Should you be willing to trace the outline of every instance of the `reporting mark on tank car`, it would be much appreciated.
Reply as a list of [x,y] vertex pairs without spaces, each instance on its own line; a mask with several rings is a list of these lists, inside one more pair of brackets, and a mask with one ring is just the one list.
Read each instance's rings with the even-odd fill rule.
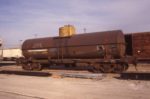
[[32,48],[42,48],[43,47],[42,43],[37,43],[33,44]]

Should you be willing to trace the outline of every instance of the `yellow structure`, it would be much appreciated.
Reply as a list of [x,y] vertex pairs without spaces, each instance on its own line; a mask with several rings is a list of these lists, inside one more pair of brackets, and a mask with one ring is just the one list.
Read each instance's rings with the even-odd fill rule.
[[65,25],[64,27],[60,27],[59,30],[59,36],[62,37],[66,37],[71,36],[75,34],[75,27],[72,25]]

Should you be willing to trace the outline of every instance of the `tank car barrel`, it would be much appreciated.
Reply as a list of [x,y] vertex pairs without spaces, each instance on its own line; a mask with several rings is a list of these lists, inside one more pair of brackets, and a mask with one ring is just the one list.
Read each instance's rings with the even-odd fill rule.
[[120,62],[113,64],[111,63],[112,59],[114,61],[118,60],[121,61],[125,54],[125,41],[123,33],[121,30],[115,30],[113,31],[95,32],[83,34],[78,34],[70,36],[54,37],[39,38],[26,40],[23,44],[22,47],[23,54],[25,57],[25,61],[23,64],[23,68],[32,70],[36,67],[35,64],[38,64],[37,68],[41,68],[42,64],[57,65],[61,65],[59,64],[66,65],[74,65],[74,66],[79,63],[85,63],[86,65],[90,65],[94,67],[97,71],[109,72],[113,72],[117,70],[120,72],[125,70],[125,66],[126,62],[124,62],[120,64]]

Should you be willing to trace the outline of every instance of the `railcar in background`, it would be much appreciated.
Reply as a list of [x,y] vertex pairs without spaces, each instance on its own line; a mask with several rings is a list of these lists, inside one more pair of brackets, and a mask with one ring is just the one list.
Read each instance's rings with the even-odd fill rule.
[[126,51],[127,55],[133,56],[136,57],[139,62],[145,62],[150,63],[150,32],[142,32],[138,33],[131,33],[125,34],[126,47]]
[[1,47],[0,52],[1,61],[16,61],[18,59],[23,57],[22,52],[23,51],[19,48],[8,48],[2,49]]

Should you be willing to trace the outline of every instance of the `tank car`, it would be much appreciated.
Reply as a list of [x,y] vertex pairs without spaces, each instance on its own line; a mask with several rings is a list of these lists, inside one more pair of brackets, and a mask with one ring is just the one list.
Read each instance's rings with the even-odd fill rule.
[[41,70],[43,65],[45,64],[54,65],[58,65],[75,66],[80,63],[82,63],[88,66],[92,66],[92,71],[97,72],[122,72],[128,69],[128,63],[125,58],[125,39],[122,31],[120,30],[112,30],[114,31],[95,32],[89,33],[77,34],[72,36],[62,37],[49,37],[43,38],[29,39],[25,41],[24,42],[22,46],[22,51],[25,58],[26,59],[22,60],[22,65],[23,69],[28,70]]

